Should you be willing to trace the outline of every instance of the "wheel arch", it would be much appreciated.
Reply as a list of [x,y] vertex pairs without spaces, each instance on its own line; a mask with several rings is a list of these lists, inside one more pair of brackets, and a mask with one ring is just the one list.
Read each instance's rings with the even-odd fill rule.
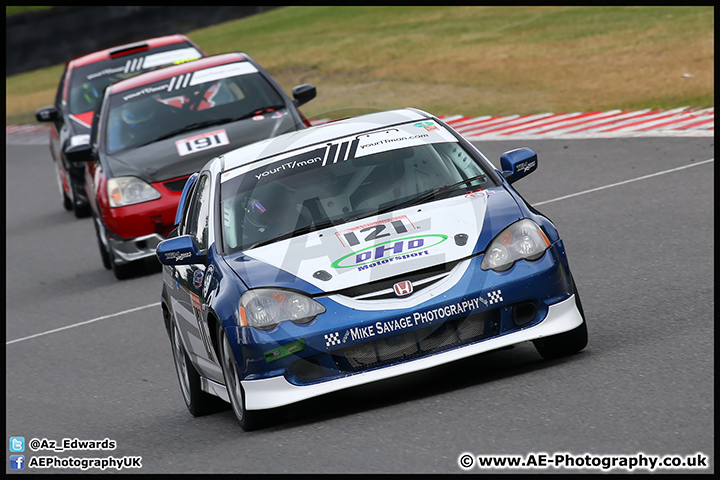
[[210,335],[211,344],[216,358],[220,358],[219,344],[219,340],[218,333],[220,328],[222,328],[222,324],[219,319],[216,313],[212,310],[210,310],[207,315],[208,331]]
[[163,320],[164,325],[167,333],[170,334],[170,327],[171,317],[170,308],[167,301],[168,297],[165,284],[162,288],[161,299],[161,305]]

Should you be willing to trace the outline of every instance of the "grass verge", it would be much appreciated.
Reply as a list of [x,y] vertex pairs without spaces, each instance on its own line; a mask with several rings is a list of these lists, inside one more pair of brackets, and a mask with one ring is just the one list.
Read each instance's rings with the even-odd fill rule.
[[[308,82],[318,86],[318,97],[302,109],[310,117],[321,118],[329,112],[351,108],[379,110],[412,106],[437,114],[496,115],[645,108],[706,107],[714,106],[714,6],[667,7],[341,7],[319,6],[315,7],[287,7],[187,33],[210,54],[236,50],[248,52],[266,68],[288,92],[295,85]],[[6,123],[34,123],[34,109],[52,103],[62,65],[6,78]]]

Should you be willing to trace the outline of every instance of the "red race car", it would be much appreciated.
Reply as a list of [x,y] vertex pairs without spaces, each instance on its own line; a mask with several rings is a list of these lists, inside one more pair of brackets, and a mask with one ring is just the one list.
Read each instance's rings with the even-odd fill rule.
[[243,53],[227,53],[161,69],[118,82],[106,88],[99,107],[95,110],[89,143],[76,145],[76,157],[87,162],[85,180],[103,264],[120,279],[135,275],[146,259],[155,263],[155,249],[158,243],[169,236],[174,227],[177,208],[186,179],[211,159],[237,147],[311,126],[297,108],[316,96],[316,88],[308,83],[293,88],[291,99],[270,75],[248,55]]
[[50,149],[57,173],[57,179],[63,205],[66,210],[73,210],[77,218],[90,216],[90,208],[84,185],[85,163],[73,160],[73,153],[77,146],[87,142],[94,109],[105,87],[117,81],[162,67],[204,57],[204,52],[185,35],[175,34],[118,46],[79,57],[68,62],[59,82],[54,105],[36,110],[36,120],[43,122],[51,122]]

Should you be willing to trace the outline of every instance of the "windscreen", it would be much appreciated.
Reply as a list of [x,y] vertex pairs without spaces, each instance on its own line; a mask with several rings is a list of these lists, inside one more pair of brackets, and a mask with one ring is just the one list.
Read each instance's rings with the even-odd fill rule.
[[263,161],[260,166],[246,166],[224,174],[221,190],[224,244],[229,253],[248,249],[312,231],[416,204],[495,185],[492,179],[473,156],[448,132],[432,122],[420,122],[433,129],[418,134],[418,123],[343,139],[319,145],[289,156]]
[[94,110],[104,88],[111,84],[132,76],[166,66],[185,62],[203,57],[203,54],[186,42],[182,42],[120,56],[73,69],[69,82],[68,103],[69,112],[75,115]]
[[[285,108],[283,98],[251,63],[243,61],[186,73],[133,89],[117,93],[110,99],[106,124],[105,147],[110,154],[134,148],[185,132],[216,124],[222,124],[254,116],[259,111],[283,115],[279,110]],[[178,146],[180,156],[193,153],[193,149],[203,148],[210,145],[198,145],[194,141]],[[214,136],[210,135],[202,138],[202,142],[213,142],[217,145],[229,144],[223,131]]]

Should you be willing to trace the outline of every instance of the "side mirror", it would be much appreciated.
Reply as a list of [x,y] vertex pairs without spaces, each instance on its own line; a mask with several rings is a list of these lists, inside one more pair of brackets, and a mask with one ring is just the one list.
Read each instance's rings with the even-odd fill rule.
[[207,253],[204,251],[201,252],[195,238],[190,235],[181,236],[167,239],[159,243],[156,249],[156,255],[161,264],[170,266],[179,265],[206,264],[207,260]]
[[68,160],[72,162],[85,162],[94,160],[91,147],[89,142],[91,138],[89,134],[73,135],[67,142],[64,149],[64,153]]
[[58,116],[58,110],[53,106],[47,106],[37,110],[35,114],[36,120],[40,122],[48,122],[57,120]]
[[292,93],[296,107],[298,107],[308,102],[316,97],[317,91],[315,86],[311,84],[304,84],[296,86],[292,89]]
[[501,155],[500,160],[503,175],[510,184],[532,173],[537,167],[538,158],[536,153],[532,150],[525,147],[506,152]]

